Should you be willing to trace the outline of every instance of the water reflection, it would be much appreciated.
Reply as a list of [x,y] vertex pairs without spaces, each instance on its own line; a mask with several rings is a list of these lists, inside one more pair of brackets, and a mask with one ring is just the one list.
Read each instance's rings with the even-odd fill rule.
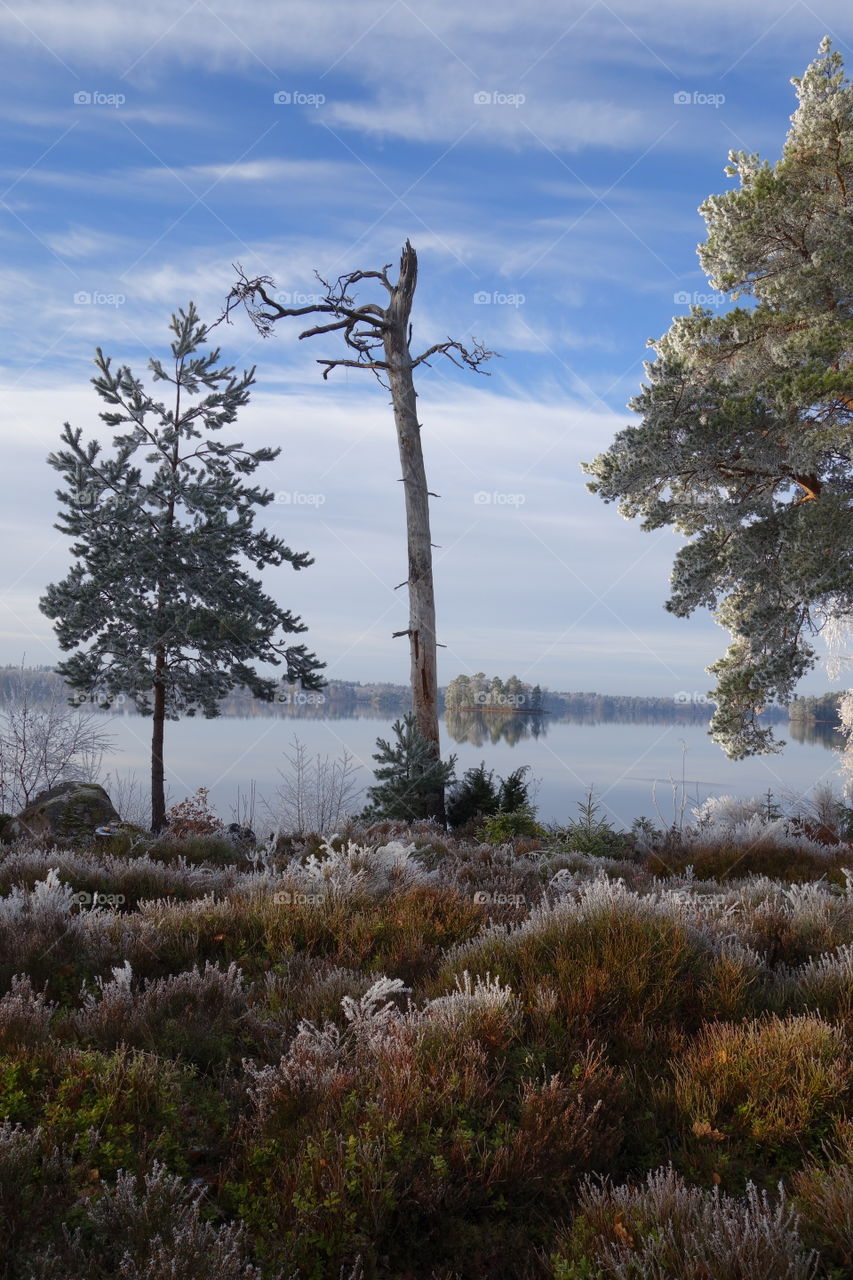
[[805,744],[822,746],[828,750],[843,751],[845,744],[845,738],[835,725],[824,721],[800,719],[792,719],[788,724],[786,733],[792,740]]
[[513,746],[525,739],[546,737],[548,716],[536,715],[516,711],[467,709],[463,710],[445,710],[444,721],[448,735],[457,743],[468,743],[479,748],[486,743],[494,744],[503,741]]
[[[445,710],[444,723],[448,736],[457,744],[466,743],[476,747],[504,742],[511,746],[530,739],[536,740],[547,736],[549,725],[566,724],[588,725],[609,724],[693,724],[705,722],[708,716],[644,716],[594,713],[588,710],[573,714],[533,714],[512,710],[467,708],[463,710]],[[776,724],[778,735],[806,745],[817,745],[832,751],[843,751],[845,743],[844,737],[834,725],[825,721],[793,719],[787,723],[783,721]]]

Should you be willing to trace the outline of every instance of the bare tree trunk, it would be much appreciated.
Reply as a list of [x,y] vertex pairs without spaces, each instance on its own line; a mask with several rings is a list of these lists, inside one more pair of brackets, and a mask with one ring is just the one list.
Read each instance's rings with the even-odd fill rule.
[[[318,276],[326,291],[322,300],[306,307],[285,307],[270,294],[275,285],[268,275],[249,279],[240,267],[240,278],[230,292],[222,318],[227,318],[233,305],[242,300],[259,332],[266,336],[277,319],[289,316],[312,316],[323,321],[302,331],[300,339],[336,332],[342,335],[351,356],[320,359],[324,381],[336,367],[358,368],[386,374],[391,392],[406,502],[410,617],[408,630],[394,635],[408,634],[410,640],[412,701],[416,726],[439,761],[440,757],[435,620],[428,493],[417,413],[413,371],[434,355],[443,354],[459,367],[482,372],[481,365],[495,354],[474,338],[471,350],[453,338],[434,344],[413,358],[410,350],[411,332],[410,317],[417,280],[417,255],[407,239],[401,258],[399,279],[393,285],[387,274],[390,263],[381,270],[352,271],[332,283]],[[350,290],[364,280],[378,280],[390,298],[386,308],[372,302],[358,303]],[[431,811],[442,822],[446,816],[442,788],[429,798]]]
[[[415,251],[407,241],[401,260],[400,275],[385,313],[386,324],[383,339],[403,476],[407,525],[408,558],[409,628],[413,709],[418,729],[433,749],[436,760],[440,758],[437,685],[437,653],[429,500],[408,337],[410,316],[417,279],[417,259]],[[430,797],[432,814],[441,822],[445,821],[444,793],[440,791]]]
[[165,674],[165,655],[162,646],[158,646],[156,653],[153,689],[154,694],[151,763],[151,793],[152,831],[158,832],[164,827],[165,815],[164,762],[163,758],[166,697]]

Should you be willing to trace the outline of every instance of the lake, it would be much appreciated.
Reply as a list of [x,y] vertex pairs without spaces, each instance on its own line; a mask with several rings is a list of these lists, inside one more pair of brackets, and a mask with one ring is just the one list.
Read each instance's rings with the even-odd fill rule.
[[[644,814],[661,826],[672,822],[685,792],[689,807],[713,795],[763,796],[770,789],[776,799],[805,796],[816,784],[832,782],[841,791],[837,751],[830,748],[831,737],[811,742],[794,741],[786,722],[776,725],[776,736],[788,741],[782,753],[735,762],[728,760],[708,736],[706,723],[580,723],[543,716],[538,736],[532,736],[519,719],[498,724],[484,716],[457,716],[441,725],[443,758],[457,754],[456,776],[482,760],[501,777],[526,763],[533,779],[538,816],[542,822],[563,822],[577,816],[577,803],[592,785],[601,802],[601,815],[620,828]],[[211,720],[198,717],[167,723],[165,752],[168,799],[173,804],[206,785],[212,807],[226,823],[235,819],[238,795],[247,796],[253,781],[256,788],[255,826],[262,831],[268,819],[263,800],[271,803],[296,735],[311,755],[339,757],[346,748],[361,767],[355,779],[362,787],[371,785],[377,736],[391,740],[395,714],[336,718],[305,716],[282,710],[250,717],[226,716]],[[103,770],[148,784],[151,720],[131,713],[109,715],[109,732],[114,735],[115,753],[104,757]]]

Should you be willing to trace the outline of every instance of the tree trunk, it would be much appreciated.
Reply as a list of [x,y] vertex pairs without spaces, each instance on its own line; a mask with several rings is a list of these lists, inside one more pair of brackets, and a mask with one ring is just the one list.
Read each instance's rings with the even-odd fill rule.
[[164,825],[165,812],[164,762],[163,758],[166,697],[165,672],[165,654],[162,647],[158,646],[156,653],[153,686],[154,698],[151,761],[151,785],[152,831],[158,833]]
[[[409,631],[413,712],[420,732],[433,749],[436,759],[440,758],[437,694],[437,656],[428,491],[423,457],[409,342],[409,321],[417,279],[417,259],[415,251],[407,239],[401,260],[399,278],[385,312],[384,346],[402,469],[406,508],[408,555]],[[430,798],[432,812],[439,821],[445,822],[444,793],[440,791]]]

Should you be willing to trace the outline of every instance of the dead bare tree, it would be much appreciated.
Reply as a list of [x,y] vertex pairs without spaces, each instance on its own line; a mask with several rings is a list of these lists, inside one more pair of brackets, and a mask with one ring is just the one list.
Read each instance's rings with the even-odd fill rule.
[[[417,255],[408,239],[401,254],[399,277],[394,284],[388,277],[389,263],[381,270],[347,272],[332,284],[316,274],[326,293],[321,302],[301,307],[282,306],[272,295],[276,287],[268,275],[249,280],[239,265],[234,266],[240,277],[228,296],[224,318],[229,318],[232,308],[242,302],[259,332],[268,337],[275,322],[286,317],[315,316],[328,318],[299,334],[302,339],[339,331],[353,357],[320,359],[324,380],[338,366],[371,370],[391,395],[404,484],[408,549],[408,578],[398,586],[409,585],[409,628],[392,634],[409,636],[413,708],[418,728],[438,759],[440,755],[437,690],[437,649],[429,505],[428,491],[417,412],[414,370],[438,354],[446,356],[458,367],[486,373],[480,366],[495,354],[474,338],[470,350],[451,337],[413,357],[411,353],[412,326],[410,320],[417,280]],[[388,295],[386,307],[373,302],[357,302],[352,291],[359,282],[377,280]],[[444,821],[444,796],[436,794],[433,805],[436,817]]]
[[37,699],[22,665],[20,675],[12,681],[8,702],[0,708],[0,811],[14,813],[27,807],[38,793],[67,781],[97,781],[100,776],[103,756],[114,749],[113,738],[95,712],[79,712],[71,710],[63,695],[62,686],[51,688],[46,698]]

